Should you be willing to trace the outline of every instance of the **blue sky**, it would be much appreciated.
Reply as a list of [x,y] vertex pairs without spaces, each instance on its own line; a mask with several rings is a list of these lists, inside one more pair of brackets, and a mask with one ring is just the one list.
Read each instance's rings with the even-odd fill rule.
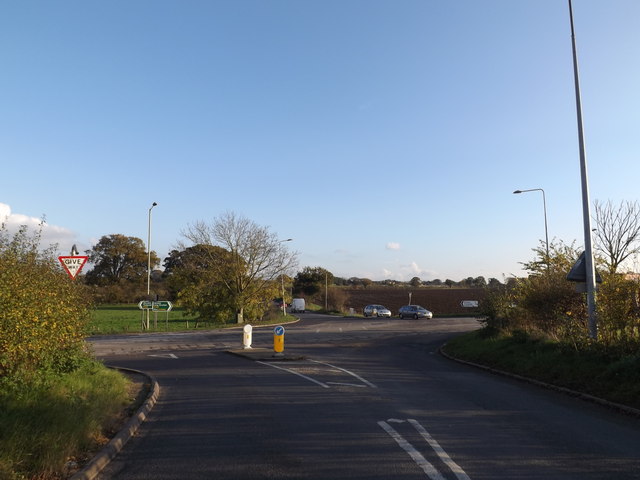
[[[532,250],[545,235],[541,192],[513,195],[515,189],[543,188],[546,194],[549,237],[583,245],[582,205],[568,5],[565,0],[257,0],[58,2],[26,1],[0,4],[0,156],[2,168],[1,212],[13,226],[47,216],[47,235],[66,255],[74,242],[83,251],[104,235],[119,233],[147,240],[148,210],[154,200],[151,247],[164,259],[188,225],[232,210],[292,241],[289,247],[299,253],[300,266],[321,266],[342,277],[452,279],[522,275],[521,263],[533,259]],[[640,172],[640,3],[636,0],[573,0],[579,61],[591,201],[637,201]]]

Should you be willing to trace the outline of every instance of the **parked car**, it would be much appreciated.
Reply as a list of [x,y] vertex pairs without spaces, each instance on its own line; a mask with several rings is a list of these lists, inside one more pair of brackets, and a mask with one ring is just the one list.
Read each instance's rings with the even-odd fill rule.
[[364,307],[363,311],[363,315],[366,317],[372,316],[383,317],[391,317],[391,311],[382,305],[376,304],[368,305]]
[[415,319],[422,318],[426,318],[431,319],[433,316],[432,312],[418,305],[404,305],[399,310],[399,316],[401,320],[406,317]]

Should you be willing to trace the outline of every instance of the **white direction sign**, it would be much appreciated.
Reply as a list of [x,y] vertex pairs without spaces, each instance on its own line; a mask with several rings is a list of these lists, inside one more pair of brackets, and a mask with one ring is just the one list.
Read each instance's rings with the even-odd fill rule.
[[479,306],[479,302],[476,300],[463,300],[465,301],[461,301],[461,307],[468,308],[476,308]]
[[85,264],[88,260],[88,256],[59,256],[58,258],[63,267],[71,279],[75,279],[82,269]]

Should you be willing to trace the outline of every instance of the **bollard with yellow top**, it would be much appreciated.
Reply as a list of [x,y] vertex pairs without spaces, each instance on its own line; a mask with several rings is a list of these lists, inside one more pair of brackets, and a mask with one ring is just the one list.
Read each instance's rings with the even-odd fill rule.
[[283,326],[276,326],[274,329],[274,337],[273,335],[274,343],[274,350],[277,356],[283,356],[284,346],[284,336],[285,330]]

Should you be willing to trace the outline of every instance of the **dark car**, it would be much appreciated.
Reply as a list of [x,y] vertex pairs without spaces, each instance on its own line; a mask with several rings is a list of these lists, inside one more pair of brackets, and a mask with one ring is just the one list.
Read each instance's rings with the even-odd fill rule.
[[418,305],[408,305],[402,306],[399,310],[399,315],[400,319],[406,318],[412,318],[416,319],[421,318],[427,318],[431,319],[433,316],[432,312]]

